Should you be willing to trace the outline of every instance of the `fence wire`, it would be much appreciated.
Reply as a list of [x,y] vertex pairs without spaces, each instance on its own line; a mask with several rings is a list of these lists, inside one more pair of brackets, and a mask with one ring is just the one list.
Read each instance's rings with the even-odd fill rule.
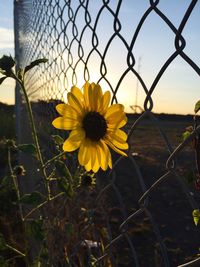
[[[49,138],[54,131],[51,126],[52,120],[56,117],[55,106],[59,101],[65,102],[67,93],[73,85],[82,86],[85,81],[93,81],[101,84],[103,88],[109,89],[112,93],[112,103],[124,101],[124,95],[129,94],[130,103],[135,104],[136,84],[140,86],[141,93],[143,97],[138,105],[143,104],[141,113],[133,115],[128,115],[128,124],[126,129],[130,146],[128,159],[114,155],[114,168],[109,172],[98,174],[97,185],[97,192],[80,192],[80,199],[76,199],[74,211],[71,215],[72,220],[77,220],[81,216],[85,218],[84,222],[68,252],[70,266],[77,266],[76,255],[80,254],[84,246],[90,258],[90,265],[94,259],[90,256],[95,256],[96,266],[175,266],[198,253],[198,244],[191,236],[198,236],[197,229],[193,226],[191,213],[193,209],[197,209],[196,194],[192,188],[186,184],[183,175],[184,163],[188,167],[193,164],[194,160],[188,150],[188,144],[192,137],[179,145],[174,143],[170,129],[174,128],[184,132],[184,128],[176,128],[178,124],[178,116],[170,122],[167,129],[162,117],[153,113],[154,103],[153,94],[156,90],[159,82],[176,58],[180,57],[194,72],[200,75],[200,68],[184,51],[187,45],[183,32],[192,13],[196,7],[198,0],[189,1],[179,25],[175,26],[159,7],[162,1],[156,0],[145,1],[145,6],[142,10],[140,1],[104,0],[15,0],[15,20],[16,54],[19,65],[24,66],[38,58],[48,58],[48,63],[33,71],[26,77],[26,84],[33,108],[41,144],[47,159],[55,152]],[[147,85],[139,70],[140,58],[134,53],[136,44],[145,24],[152,15],[156,16],[173,35],[173,50],[163,62],[151,85]],[[24,141],[28,129],[25,120],[25,113],[23,107],[23,101],[17,91],[17,105],[18,137],[20,141]],[[68,266],[61,260],[62,250],[64,245],[59,243],[62,231],[56,233],[51,224],[46,226],[52,229],[52,234],[55,244],[53,253],[57,252],[53,266]],[[126,13],[127,9],[134,6],[139,19],[131,28],[127,28],[127,23],[131,24],[135,13]],[[82,207],[91,212],[87,215],[77,215]],[[52,211],[52,217],[58,213],[66,204]],[[131,91],[125,90],[125,80],[129,80]],[[191,117],[185,117],[184,125],[191,124]],[[181,162],[185,149],[187,154],[186,161]],[[200,131],[198,126],[192,136]],[[27,186],[32,189],[33,183]],[[188,238],[191,243],[184,242]],[[131,17],[126,20],[126,14]]]

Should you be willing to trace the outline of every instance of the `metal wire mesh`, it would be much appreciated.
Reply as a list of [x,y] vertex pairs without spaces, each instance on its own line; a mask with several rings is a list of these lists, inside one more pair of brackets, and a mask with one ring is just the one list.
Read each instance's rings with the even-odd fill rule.
[[[127,128],[129,135],[130,151],[128,159],[116,158],[112,171],[105,174],[99,174],[98,182],[99,190],[94,202],[89,202],[90,210],[99,214],[101,222],[87,222],[83,229],[79,238],[79,242],[75,243],[69,257],[71,264],[75,264],[74,258],[83,242],[91,255],[90,247],[85,240],[89,239],[97,241],[97,266],[174,266],[185,259],[176,257],[170,250],[166,236],[171,238],[177,234],[178,228],[172,229],[176,224],[172,218],[168,225],[163,226],[176,208],[166,208],[165,204],[170,201],[170,197],[179,199],[184,207],[180,214],[177,209],[175,213],[179,218],[198,207],[194,199],[194,194],[184,182],[178,161],[181,157],[182,153],[189,141],[175,147],[170,138],[170,134],[166,129],[161,119],[152,112],[155,103],[152,96],[160,80],[166,71],[176,58],[181,57],[199,76],[200,68],[184,51],[187,44],[184,38],[183,31],[198,1],[190,1],[179,25],[175,26],[159,7],[161,1],[155,0],[145,1],[145,8],[139,8],[139,1],[101,0],[92,1],[88,0],[16,0],[15,26],[17,34],[17,48],[16,53],[19,64],[23,66],[38,58],[44,57],[50,59],[47,64],[31,72],[26,81],[29,96],[33,102],[35,114],[42,145],[46,150],[47,159],[51,148],[48,140],[53,131],[51,123],[56,114],[54,108],[58,100],[65,101],[67,93],[73,84],[81,87],[88,80],[100,83],[103,88],[109,89],[112,93],[112,102],[123,102],[125,95],[129,94],[130,104],[135,102],[136,81],[143,90],[141,101],[137,104],[143,104],[143,111],[140,115],[130,116]],[[138,70],[139,58],[134,54],[136,42],[139,38],[145,23],[153,13],[172,34],[173,49],[163,62],[151,85],[147,85]],[[127,2],[129,7],[135,4],[140,15],[130,33],[124,19]],[[163,150],[154,152],[154,162],[147,162],[144,157],[146,148],[151,147],[150,153],[156,149],[157,142],[161,144]],[[178,243],[186,255],[191,252],[191,247],[182,248],[183,241]],[[25,114],[18,109],[18,122],[23,121]],[[126,90],[125,80],[129,80],[130,91]],[[23,101],[19,98],[17,103],[18,107],[22,106]],[[21,123],[19,131],[23,131],[25,126]],[[102,249],[102,239],[106,247]],[[159,156],[164,152],[164,159]],[[170,194],[165,198],[166,191]],[[175,122],[168,127],[174,127]],[[109,257],[109,263],[104,262]],[[176,201],[170,205],[177,205]],[[178,227],[185,227],[184,223]],[[130,11],[129,16],[134,16]],[[194,228],[191,233],[196,233]],[[90,228],[90,236],[87,235]],[[200,131],[197,126],[196,132]]]

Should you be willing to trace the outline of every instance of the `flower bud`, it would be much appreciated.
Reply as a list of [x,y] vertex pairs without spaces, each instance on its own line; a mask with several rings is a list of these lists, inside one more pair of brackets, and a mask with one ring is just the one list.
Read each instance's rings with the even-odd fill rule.
[[4,56],[0,58],[0,67],[1,73],[9,76],[12,71],[12,69],[15,65],[16,63],[12,57],[13,56],[8,56],[4,55]]
[[22,165],[18,165],[14,167],[14,171],[13,169],[15,175],[18,176],[24,176],[26,173],[26,171]]
[[85,173],[87,174],[83,174],[81,178],[81,186],[85,186],[86,187],[90,186],[95,185],[95,179],[94,175],[90,173]]
[[9,139],[5,140],[6,147],[11,148],[16,148],[16,145],[14,140],[12,139]]

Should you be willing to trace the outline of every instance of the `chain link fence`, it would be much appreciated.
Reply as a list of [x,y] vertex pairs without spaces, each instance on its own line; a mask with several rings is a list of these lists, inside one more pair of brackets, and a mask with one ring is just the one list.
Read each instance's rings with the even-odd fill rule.
[[[65,102],[67,93],[73,84],[81,87],[87,81],[99,83],[103,89],[109,89],[112,93],[112,103],[118,102],[123,103],[128,107],[135,104],[133,108],[138,111],[137,105],[143,110],[137,114],[129,114],[126,129],[129,135],[130,152],[127,159],[114,155],[114,168],[109,172],[98,174],[96,192],[80,192],[80,197],[74,204],[74,210],[71,214],[71,220],[78,220],[83,215],[82,225],[78,228],[76,236],[67,252],[70,266],[79,266],[76,261],[76,255],[82,253],[82,247],[87,252],[90,264],[95,261],[96,266],[174,266],[190,259],[198,253],[199,239],[198,229],[193,225],[191,213],[193,209],[197,209],[198,192],[185,182],[184,176],[188,169],[195,165],[195,160],[188,144],[192,137],[179,145],[177,135],[181,135],[185,127],[192,123],[192,117],[157,115],[153,113],[154,103],[153,94],[156,90],[159,82],[176,58],[181,58],[199,76],[200,68],[184,51],[187,45],[183,32],[192,13],[198,4],[197,0],[187,1],[187,7],[178,26],[174,25],[170,19],[159,6],[164,2],[158,0],[142,1],[84,0],[15,0],[15,37],[16,57],[20,66],[24,66],[38,58],[48,58],[48,63],[30,72],[26,79],[26,84],[32,104],[41,144],[46,160],[55,153],[50,137],[55,131],[51,125],[52,120],[56,117],[55,106],[58,102]],[[137,42],[141,36],[144,26],[152,15],[158,19],[165,30],[172,34],[171,42],[173,47],[162,62],[162,64],[149,87],[140,72],[142,48],[138,50]],[[17,131],[19,142],[23,142],[30,139],[28,127],[26,122],[26,115],[20,93],[16,90],[17,116]],[[55,243],[52,249],[52,254],[57,250],[54,266],[69,266],[60,260],[64,245],[59,243],[62,231],[54,233],[55,228],[52,232],[52,239]],[[31,190],[35,186],[34,177],[26,183],[24,188]],[[63,206],[52,211],[52,216],[62,211]],[[193,136],[200,130],[197,126]],[[29,165],[30,173],[33,174],[33,169]],[[155,62],[149,62],[149,68]],[[147,26],[151,29],[151,22]],[[140,95],[138,99],[138,88]]]

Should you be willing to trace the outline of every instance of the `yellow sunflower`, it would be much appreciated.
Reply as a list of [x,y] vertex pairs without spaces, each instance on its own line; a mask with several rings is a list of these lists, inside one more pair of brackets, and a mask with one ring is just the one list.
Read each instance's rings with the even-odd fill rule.
[[55,128],[66,130],[71,130],[69,137],[66,140],[63,145],[63,150],[69,152],[74,151],[79,148],[78,155],[78,160],[80,165],[84,166],[87,171],[97,172],[100,167],[105,171],[108,167],[112,168],[112,161],[109,147],[118,153],[124,156],[128,155],[121,150],[128,150],[127,138],[127,134],[119,128],[123,127],[127,123],[127,118],[125,114],[123,105],[119,104],[114,104],[109,106],[111,96],[109,91],[107,91],[103,94],[100,85],[98,84],[86,82],[83,87],[83,92],[75,86],[73,86],[67,96],[68,104],[57,104],[56,109],[61,116],[55,119],[52,123]]

